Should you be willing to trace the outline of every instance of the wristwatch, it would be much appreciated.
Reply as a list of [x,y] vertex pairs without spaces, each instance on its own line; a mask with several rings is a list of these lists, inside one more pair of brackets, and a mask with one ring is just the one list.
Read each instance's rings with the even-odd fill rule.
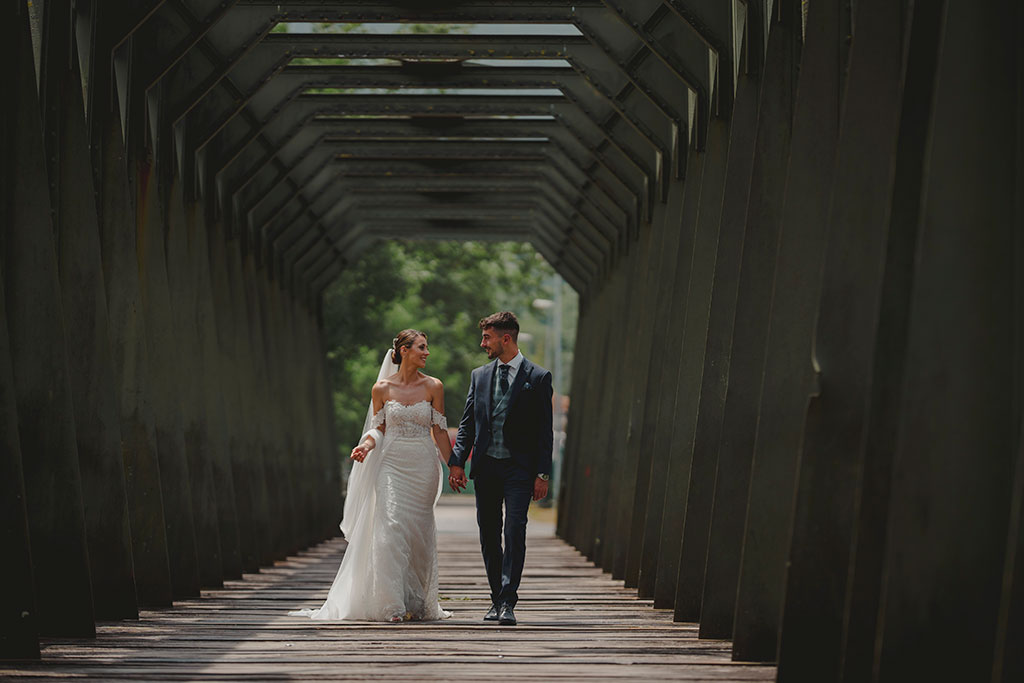
[[539,473],[538,472],[537,477],[544,481],[548,481],[549,479],[549,475],[544,473]]

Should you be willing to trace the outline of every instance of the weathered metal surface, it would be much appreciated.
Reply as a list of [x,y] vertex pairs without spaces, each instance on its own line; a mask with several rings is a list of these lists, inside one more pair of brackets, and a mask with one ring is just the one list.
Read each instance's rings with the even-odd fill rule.
[[137,598],[133,573],[131,536],[123,464],[120,454],[120,411],[114,379],[97,207],[93,185],[82,91],[78,84],[77,55],[71,54],[69,43],[54,38],[70,30],[70,13],[50,12],[46,14],[45,35],[44,70],[54,89],[47,94],[47,111],[53,110],[44,137],[48,158],[54,161],[49,171],[71,391],[88,543],[94,611],[97,619],[134,618],[137,614]]
[[[820,299],[822,269],[840,113],[839,71],[834,66],[843,47],[839,18],[841,11],[839,2],[817,4],[800,61],[800,77],[793,115],[793,127],[776,260],[777,265],[766,346],[763,387],[761,393],[737,603],[737,623],[734,632],[735,656],[744,659],[774,659],[777,653],[788,562],[797,554],[788,552],[788,540],[793,528],[793,506],[808,397],[816,390],[813,368],[807,361],[813,352],[815,311]],[[789,584],[793,593],[818,591],[826,584],[816,581],[799,581],[794,578]],[[822,539],[804,545],[809,550],[826,542]],[[807,626],[820,632],[825,624]],[[817,609],[829,610],[824,600]],[[825,553],[813,552],[820,562]]]
[[[641,470],[636,489],[627,568],[627,580],[634,574],[639,595],[654,598],[659,555],[662,548],[662,521],[666,498],[670,453],[665,438],[671,436],[671,430],[658,429],[660,424],[675,414],[678,369],[685,356],[685,329],[690,312],[690,285],[694,269],[702,266],[694,260],[707,147],[704,152],[691,154],[689,161],[677,221],[666,226],[677,235],[674,250],[670,246],[662,256],[668,260],[661,276],[656,300],[662,307],[657,316],[653,337],[654,343],[648,366],[648,385],[643,400],[645,404],[644,419],[641,425],[639,451],[649,462],[649,473]],[[682,302],[686,307],[684,315],[674,314]],[[673,504],[678,506],[677,489],[672,489]],[[680,536],[673,531],[665,536]]]
[[[34,590],[29,531],[21,450],[18,432],[18,419],[7,327],[6,303],[3,294],[3,281],[0,277],[0,374],[0,443],[4,456],[0,461],[0,508],[1,514],[0,540],[8,553],[0,577],[0,659],[34,659],[39,657],[38,633],[39,629]],[[10,140],[4,140],[4,149],[8,147]]]
[[[780,656],[781,678],[802,679],[809,675],[836,677],[842,664],[850,680],[871,675],[877,615],[880,603],[881,549],[872,538],[880,527],[866,523],[856,544],[861,547],[858,598],[848,605],[850,555],[853,550],[854,487],[865,431],[871,403],[887,412],[896,406],[883,398],[884,377],[875,373],[891,363],[898,377],[901,353],[876,353],[880,279],[889,237],[888,207],[892,196],[892,179],[887,170],[899,136],[900,89],[904,35],[895,25],[897,8],[867,3],[861,5],[860,42],[851,47],[847,92],[855,96],[846,100],[840,133],[814,352],[817,373],[815,390],[807,411],[794,534],[830,552],[811,555],[801,547],[793,555],[783,626],[792,620],[793,628],[782,630]],[[819,586],[804,585],[808,571],[829,578]],[[873,501],[863,513],[872,517],[884,514],[884,508]],[[793,661],[793,647],[802,651],[813,647],[816,652]],[[886,106],[869,106],[866,97],[870,91]],[[886,418],[874,425],[883,445]],[[852,656],[843,662],[843,638]],[[919,106],[928,106],[929,98],[922,97]],[[878,484],[889,475],[879,472]],[[871,388],[875,377],[883,383]],[[879,561],[871,571],[865,567]]]
[[[127,616],[251,572],[335,533],[340,487],[320,319],[324,287],[382,238],[527,240],[582,294],[558,532],[589,558],[705,637],[733,638],[735,659],[780,659],[781,680],[901,680],[914,677],[1013,680],[1020,677],[1021,565],[1022,258],[1022,47],[1013,45],[1024,11],[1010,2],[892,3],[776,0],[524,0],[439,3],[236,0],[11,4],[4,11],[10,102],[4,111],[4,328],[0,351],[5,552],[2,656],[34,656],[38,634],[90,635],[96,618]],[[465,33],[272,33],[276,22],[514,23]],[[297,56],[371,61],[308,65]],[[971,637],[952,640],[966,617]]]
[[772,290],[764,284],[774,281],[783,194],[791,135],[792,109],[798,53],[796,20],[791,13],[781,23],[774,26],[770,35],[760,85],[758,120],[738,276],[728,378],[718,447],[718,462],[701,613],[701,635],[710,638],[732,637],[734,625],[741,615],[737,613],[737,595],[741,558],[746,549],[743,542],[748,498],[751,490],[751,469],[762,385]]
[[[902,397],[893,463],[883,613],[880,619],[879,681],[894,681],[914,675],[967,679],[991,676],[1001,601],[1020,413],[1013,414],[1020,380],[1007,370],[1006,361],[1021,348],[1014,301],[1015,246],[1022,220],[1015,212],[1016,151],[1004,138],[1020,119],[1013,106],[990,107],[986,104],[1008,96],[1021,82],[1015,61],[1019,27],[1012,19],[1015,6],[949,1],[942,21],[916,6],[912,31],[923,29],[922,44],[941,47],[935,67],[934,106],[921,169],[896,165],[896,189],[904,189],[909,178],[920,178],[920,211],[907,214],[904,196],[894,196],[891,235],[913,217],[919,218],[908,306]],[[977,127],[967,147],[955,140],[954,130],[971,120]],[[971,624],[971,638],[960,643],[952,629],[956,619]],[[956,657],[944,663],[938,655],[956,649]],[[942,27],[937,41],[927,32],[934,26]],[[911,35],[911,48],[926,48]]]
[[95,631],[87,541],[62,303],[43,134],[27,14],[21,11],[4,22],[9,69],[10,100],[6,117],[10,137],[4,160],[8,182],[2,258],[6,300],[6,319],[11,357],[12,386],[17,402],[18,427],[30,538],[37,627],[41,635],[92,636]]

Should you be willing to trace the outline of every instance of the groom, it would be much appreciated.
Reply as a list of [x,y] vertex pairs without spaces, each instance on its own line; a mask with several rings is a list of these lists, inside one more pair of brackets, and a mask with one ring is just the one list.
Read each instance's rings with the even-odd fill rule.
[[[472,451],[478,526],[483,557],[489,583],[492,605],[483,620],[516,625],[514,610],[525,558],[527,512],[531,499],[540,500],[547,495],[552,459],[552,374],[527,360],[518,349],[519,322],[512,312],[499,312],[482,319],[479,324],[482,333],[481,346],[493,362],[473,370],[464,413],[449,464],[449,482],[456,492],[466,486],[465,464]],[[502,507],[504,503],[504,551],[502,547]]]

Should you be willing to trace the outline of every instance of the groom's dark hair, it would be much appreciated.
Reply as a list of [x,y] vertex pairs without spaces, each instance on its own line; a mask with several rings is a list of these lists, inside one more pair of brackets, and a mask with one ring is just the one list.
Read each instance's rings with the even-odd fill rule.
[[517,342],[520,327],[516,315],[509,311],[504,311],[495,313],[480,320],[479,325],[481,330],[491,328],[502,334],[509,334],[514,342]]

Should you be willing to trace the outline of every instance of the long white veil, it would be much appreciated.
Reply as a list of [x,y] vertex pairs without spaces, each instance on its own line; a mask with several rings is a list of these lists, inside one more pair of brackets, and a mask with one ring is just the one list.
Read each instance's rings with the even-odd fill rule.
[[[394,560],[380,565],[375,560],[381,548],[387,546],[392,550],[401,546],[392,545],[393,538],[375,524],[377,483],[387,457],[385,440],[380,430],[373,428],[373,403],[371,399],[364,425],[364,439],[367,432],[374,437],[375,447],[362,462],[353,462],[348,482],[341,529],[349,543],[344,552],[344,556],[326,599],[319,608],[290,611],[289,615],[304,616],[319,620],[333,620],[355,618],[387,619],[388,615],[380,615],[375,610],[382,609],[381,597],[373,591],[378,580],[401,584],[405,565],[410,559],[404,556],[396,567]],[[392,362],[390,349],[382,362],[377,381],[397,374],[398,366]],[[440,493],[442,484],[442,467],[439,458],[435,463],[437,474],[437,492],[434,499],[435,506]],[[437,613],[443,618],[451,615],[438,606]],[[414,451],[407,450],[399,456],[415,455]],[[428,560],[422,557],[415,561],[421,564]],[[436,548],[432,559],[436,568]],[[418,524],[412,524],[414,533],[422,533],[414,531]]]
[[[374,457],[374,451],[370,451],[362,462],[352,461],[344,507],[343,518],[340,525],[341,531],[350,543],[358,526],[358,521],[362,513],[374,505],[375,490],[374,486],[380,467],[381,458]],[[387,349],[377,377],[377,382],[398,372],[399,366],[392,361],[392,349]],[[370,431],[373,414],[373,402],[371,397],[363,427],[363,435]],[[382,445],[379,431],[375,436],[376,446],[374,450]]]

